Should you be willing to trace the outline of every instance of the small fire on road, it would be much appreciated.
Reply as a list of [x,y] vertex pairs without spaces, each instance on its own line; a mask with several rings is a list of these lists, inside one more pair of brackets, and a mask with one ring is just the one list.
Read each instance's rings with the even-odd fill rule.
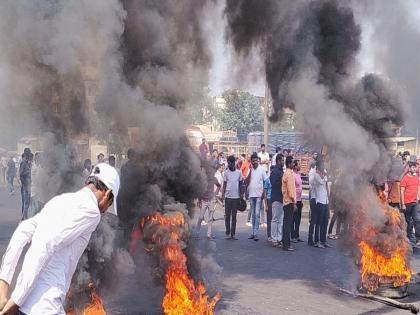
[[165,284],[166,290],[162,305],[164,314],[169,315],[178,315],[182,314],[195,315],[209,315],[214,314],[214,308],[221,296],[218,292],[214,297],[210,299],[202,282],[195,283],[190,277],[187,267],[187,256],[183,253],[182,240],[182,235],[184,232],[184,215],[180,212],[172,212],[164,214],[158,213],[142,218],[139,223],[140,230],[147,229],[148,243],[153,244],[147,248],[146,244],[146,250],[153,251],[159,251],[165,264]]
[[406,224],[399,210],[388,206],[384,192],[380,192],[378,196],[385,220],[385,225],[366,224],[371,220],[366,219],[368,214],[366,209],[361,209],[358,213],[353,229],[357,241],[360,252],[360,274],[362,287],[371,292],[375,292],[381,285],[391,285],[394,287],[400,287],[410,282],[412,272],[410,268],[408,255],[410,251],[410,246],[406,234]]
[[[105,315],[107,314],[102,303],[102,300],[96,291],[96,290],[92,283],[90,283],[88,287],[88,288],[90,292],[90,302],[84,309],[80,314],[83,315]],[[66,313],[66,315],[76,315],[75,311],[71,310]]]

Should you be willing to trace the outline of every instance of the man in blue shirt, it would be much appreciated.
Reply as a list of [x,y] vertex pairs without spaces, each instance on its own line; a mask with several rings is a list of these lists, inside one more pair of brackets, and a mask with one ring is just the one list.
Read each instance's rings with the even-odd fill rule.
[[[271,196],[272,188],[269,176],[264,182],[264,198],[265,208],[267,215],[267,233],[268,241],[271,242],[272,240],[271,235],[271,231],[272,211]],[[271,173],[275,167],[271,165],[270,170]]]

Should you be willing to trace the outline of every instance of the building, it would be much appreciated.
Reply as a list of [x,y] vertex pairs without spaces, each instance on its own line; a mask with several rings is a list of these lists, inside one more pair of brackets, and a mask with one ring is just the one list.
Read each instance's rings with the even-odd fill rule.
[[411,153],[410,154],[418,156],[419,155],[418,140],[416,137],[408,136],[393,136],[395,137],[390,137],[385,139],[386,144],[388,149],[394,154],[398,154],[396,153],[401,152],[407,151]]

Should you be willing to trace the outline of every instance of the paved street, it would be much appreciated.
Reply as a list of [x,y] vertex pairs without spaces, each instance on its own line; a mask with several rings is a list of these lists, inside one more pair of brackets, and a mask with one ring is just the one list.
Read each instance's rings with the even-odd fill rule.
[[[256,242],[247,239],[250,228],[245,225],[246,214],[240,213],[238,225],[238,241],[224,241],[224,224],[222,220],[214,222],[216,241],[210,242],[204,239],[195,241],[195,245],[204,251],[209,250],[215,252],[214,257],[222,269],[213,276],[208,274],[205,276],[212,279],[209,289],[212,294],[216,288],[222,292],[222,298],[217,307],[217,314],[268,314],[409,314],[408,311],[399,310],[374,302],[351,298],[338,292],[340,287],[350,289],[354,288],[358,280],[358,274],[350,257],[346,257],[335,242],[333,249],[317,249],[302,243],[295,245],[296,252],[290,253],[270,247],[262,233],[260,241]],[[127,282],[127,287],[117,291],[118,298],[105,298],[105,302],[113,306],[108,309],[120,309],[119,314],[158,314],[163,289],[154,285],[152,279],[148,275],[147,268],[143,265],[138,267],[142,275]],[[10,197],[2,188],[0,192],[0,251],[2,255],[19,218],[20,208],[19,194]],[[420,271],[420,255],[412,258],[412,266],[415,271]],[[302,231],[307,231],[307,220],[305,219],[301,227]],[[224,215],[219,210],[215,216],[220,218]],[[411,300],[418,300],[420,295],[417,291],[417,297],[410,297]],[[301,236],[305,239],[307,234],[303,232]],[[206,233],[203,226],[202,235]],[[134,290],[133,284],[138,285]]]

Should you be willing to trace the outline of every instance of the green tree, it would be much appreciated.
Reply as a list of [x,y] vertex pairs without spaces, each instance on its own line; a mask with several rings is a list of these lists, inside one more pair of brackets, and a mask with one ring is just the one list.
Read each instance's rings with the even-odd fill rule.
[[214,117],[218,117],[218,109],[214,105],[212,97],[209,95],[205,95],[198,103],[186,107],[186,112],[185,112],[187,119],[190,123],[195,125],[210,124],[213,122]]
[[263,98],[249,94],[251,93],[235,90],[226,90],[223,94],[226,104],[224,108],[220,110],[218,119],[223,130],[236,130],[239,138],[245,140],[248,133],[256,131],[262,131],[263,127]]

